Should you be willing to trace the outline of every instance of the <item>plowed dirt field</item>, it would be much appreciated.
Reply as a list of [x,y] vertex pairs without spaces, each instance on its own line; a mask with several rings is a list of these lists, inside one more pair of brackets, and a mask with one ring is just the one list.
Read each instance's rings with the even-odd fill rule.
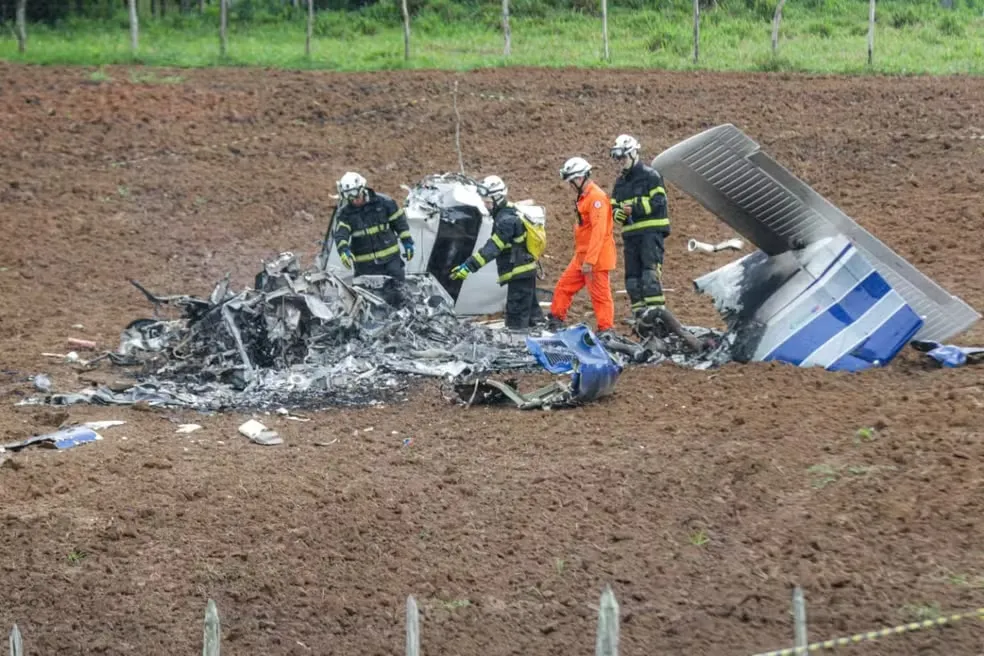
[[[123,325],[149,311],[128,277],[158,292],[205,294],[228,271],[236,288],[250,283],[264,258],[289,249],[311,262],[333,203],[334,180],[347,169],[360,170],[379,191],[402,197],[399,185],[457,167],[451,85],[458,79],[462,151],[469,173],[503,175],[515,199],[532,197],[548,206],[551,240],[547,282],[553,284],[570,254],[573,198],[556,173],[567,156],[587,156],[607,189],[614,178],[606,148],[621,131],[640,137],[647,157],[714,124],[733,122],[791,170],[953,293],[984,308],[981,256],[984,194],[984,79],[858,78],[658,72],[499,70],[463,74],[426,72],[361,75],[253,70],[147,71],[107,68],[108,80],[85,69],[0,65],[0,442],[28,437],[69,421],[123,419],[102,441],[62,452],[29,447],[0,467],[0,633],[18,623],[33,654],[191,654],[200,649],[205,599],[216,599],[223,621],[223,654],[395,654],[403,648],[403,602],[410,593],[421,602],[423,652],[430,655],[592,654],[599,591],[611,582],[622,608],[622,654],[748,654],[792,645],[789,593],[796,583],[806,590],[810,639],[823,639],[984,605],[984,380],[981,369],[941,370],[908,350],[887,368],[851,375],[756,363],[700,373],[666,365],[628,370],[611,399],[574,411],[533,412],[449,405],[429,381],[413,389],[408,402],[374,409],[325,409],[306,424],[262,416],[286,438],[283,447],[258,447],[235,432],[246,416],[76,406],[63,410],[14,406],[32,392],[29,377],[45,371],[64,392],[112,371],[81,374],[41,352],[65,352],[70,335],[113,348]],[[672,235],[668,241],[665,281],[671,306],[689,324],[720,325],[709,300],[693,293],[690,279],[736,256],[686,254],[688,237],[710,241],[734,236],[727,227],[671,186]],[[984,627],[967,619],[951,627],[886,638],[851,650],[867,654],[984,654]],[[200,422],[205,428],[188,436],[174,434],[177,422]],[[976,326],[960,343],[984,344],[984,327]],[[875,427],[873,439],[857,439],[861,427]]]

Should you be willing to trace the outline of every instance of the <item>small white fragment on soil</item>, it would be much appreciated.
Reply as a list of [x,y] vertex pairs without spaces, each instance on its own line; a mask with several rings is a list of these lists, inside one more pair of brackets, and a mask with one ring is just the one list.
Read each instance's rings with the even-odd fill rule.
[[183,434],[187,434],[203,428],[201,425],[196,424],[192,423],[193,424],[180,424],[176,430],[176,433]]
[[277,433],[277,432],[269,429],[261,423],[253,419],[251,419],[239,427],[239,432],[255,443],[263,445],[276,445],[284,443]]
[[84,423],[82,425],[95,431],[103,430],[107,428],[123,425],[127,422],[119,420],[106,420],[104,421],[97,421]]

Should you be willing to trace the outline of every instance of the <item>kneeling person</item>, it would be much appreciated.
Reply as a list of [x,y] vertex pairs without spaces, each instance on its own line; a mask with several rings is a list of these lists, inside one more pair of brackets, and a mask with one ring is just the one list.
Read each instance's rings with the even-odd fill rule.
[[505,327],[514,330],[524,330],[544,321],[536,293],[536,260],[526,247],[527,229],[515,206],[506,201],[507,187],[499,176],[488,176],[481,183],[479,190],[493,218],[493,234],[482,248],[460,265],[452,268],[451,277],[456,280],[463,280],[495,258],[498,274],[498,284],[507,286],[505,317]]

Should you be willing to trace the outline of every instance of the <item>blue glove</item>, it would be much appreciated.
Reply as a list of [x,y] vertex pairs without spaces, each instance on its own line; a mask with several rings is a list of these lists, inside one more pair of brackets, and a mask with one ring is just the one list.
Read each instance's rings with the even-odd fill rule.
[[347,269],[351,269],[354,263],[354,259],[352,254],[349,248],[339,249],[339,255],[342,263]]
[[465,280],[472,271],[470,264],[470,258],[463,263],[453,268],[450,273],[450,277],[454,280]]
[[407,261],[412,261],[414,254],[414,243],[412,239],[406,239],[402,241],[404,248],[404,256]]

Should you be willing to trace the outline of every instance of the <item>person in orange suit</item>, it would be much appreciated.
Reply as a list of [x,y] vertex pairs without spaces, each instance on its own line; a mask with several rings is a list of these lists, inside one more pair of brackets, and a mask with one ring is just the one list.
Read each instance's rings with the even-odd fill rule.
[[555,331],[562,327],[574,295],[587,285],[600,335],[613,331],[614,317],[614,306],[609,277],[616,264],[616,249],[613,226],[613,215],[609,197],[590,177],[591,166],[584,158],[574,157],[567,160],[560,170],[561,179],[570,183],[577,193],[577,224],[574,231],[575,251],[573,258],[555,286],[553,299],[548,317],[548,328]]

